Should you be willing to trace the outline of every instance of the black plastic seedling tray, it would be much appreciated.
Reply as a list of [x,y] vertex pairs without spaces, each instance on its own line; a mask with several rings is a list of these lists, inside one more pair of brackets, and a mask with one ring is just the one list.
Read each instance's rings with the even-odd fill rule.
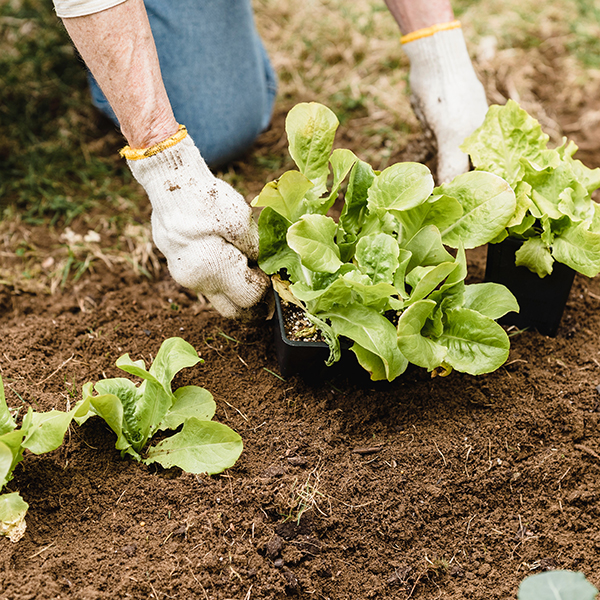
[[324,342],[300,341],[289,339],[286,332],[285,323],[282,307],[282,303],[278,294],[275,294],[275,302],[276,306],[274,335],[275,343],[275,349],[281,375],[285,377],[296,374],[316,374],[322,370],[329,355],[329,346]]
[[504,325],[513,325],[521,329],[525,328],[534,329],[544,335],[555,337],[557,333],[574,278],[575,271],[562,263],[554,262],[552,274],[542,278],[525,267],[515,265],[515,253],[523,242],[513,238],[506,238],[503,242],[496,244],[488,244],[485,280],[505,285],[515,296],[520,307],[520,313],[510,312],[498,321]]

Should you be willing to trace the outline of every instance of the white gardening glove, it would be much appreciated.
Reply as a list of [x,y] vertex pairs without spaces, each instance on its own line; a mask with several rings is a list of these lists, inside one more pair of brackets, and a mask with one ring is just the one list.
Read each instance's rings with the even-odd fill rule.
[[248,260],[256,262],[258,255],[258,231],[249,206],[241,195],[228,184],[212,174],[184,127],[180,127],[179,132],[164,142],[146,150],[134,150],[128,147],[121,151],[137,181],[144,187],[152,205],[152,229],[154,242],[167,259],[170,273],[180,285],[206,297],[220,314],[230,318],[243,316],[262,299],[269,285],[269,279],[259,268],[249,268]]
[[411,90],[411,101],[415,113],[426,130],[433,134],[437,142],[438,156],[437,180],[440,185],[469,170],[469,157],[458,148],[464,139],[482,124],[488,108],[485,92],[474,71],[459,22],[455,21],[412,32],[402,37],[403,47],[410,61],[409,79]]

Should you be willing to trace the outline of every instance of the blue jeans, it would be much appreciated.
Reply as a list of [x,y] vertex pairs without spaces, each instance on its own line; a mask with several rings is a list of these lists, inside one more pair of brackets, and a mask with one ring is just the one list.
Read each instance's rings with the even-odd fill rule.
[[[277,88],[276,76],[255,26],[250,0],[144,0],[158,53],[164,83],[177,121],[185,125],[207,163],[213,167],[221,165],[247,151],[257,137],[269,124]],[[94,79],[89,75],[93,103],[118,125],[116,116]]]

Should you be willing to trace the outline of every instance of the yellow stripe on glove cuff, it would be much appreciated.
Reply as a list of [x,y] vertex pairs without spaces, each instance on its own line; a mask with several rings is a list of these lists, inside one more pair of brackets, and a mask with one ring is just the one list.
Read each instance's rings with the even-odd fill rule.
[[406,44],[415,40],[431,36],[439,32],[459,28],[461,28],[461,22],[455,19],[454,21],[445,23],[437,24],[411,32],[401,37],[401,43]]
[[153,156],[175,145],[184,139],[188,134],[186,127],[183,125],[179,125],[178,131],[173,135],[165,140],[155,145],[145,149],[132,149],[130,146],[126,146],[119,151],[119,154],[123,157],[129,160],[139,160]]

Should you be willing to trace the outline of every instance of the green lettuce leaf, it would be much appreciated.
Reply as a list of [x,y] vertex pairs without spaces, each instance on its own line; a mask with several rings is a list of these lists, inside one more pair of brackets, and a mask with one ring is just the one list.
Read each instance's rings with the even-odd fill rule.
[[144,444],[144,441],[139,431],[132,431],[124,425],[123,405],[121,399],[117,396],[113,394],[102,394],[97,396],[90,398],[90,403],[93,408],[95,414],[102,418],[117,436],[116,449],[120,451],[122,455],[128,454],[140,461],[140,451]]
[[5,395],[3,383],[1,376],[0,378],[0,436],[15,429],[16,427],[16,423],[11,415],[7,405]]
[[521,582],[518,592],[518,600],[594,600],[599,591],[587,580],[583,574],[570,571],[559,570],[541,573],[534,575],[528,577]]
[[436,341],[448,349],[445,361],[456,370],[474,375],[478,375],[491,372],[499,368],[508,358],[510,345],[508,336],[501,326],[491,319],[471,309],[463,308],[454,308],[446,312],[443,334]]
[[72,420],[77,408],[75,408],[68,412],[53,410],[43,413],[32,413],[31,424],[22,443],[23,447],[38,455],[52,451],[59,447],[62,443],[66,432]]
[[521,158],[526,158],[534,162],[541,161],[549,136],[544,133],[539,123],[524,110],[514,100],[508,100],[505,106],[491,105],[482,125],[470,136],[466,138],[460,148],[469,155],[474,166],[478,170],[491,172],[505,179],[512,188],[518,181],[522,179],[523,169]]
[[432,371],[443,364],[448,352],[446,347],[422,335],[421,332],[426,322],[436,307],[436,302],[429,300],[419,300],[402,313],[397,326],[398,345],[403,355],[412,363]]
[[178,467],[189,473],[202,474],[200,473],[213,474],[219,473],[234,465],[243,450],[243,442],[239,435],[228,427],[217,422],[200,420],[194,417],[190,417],[184,423],[181,431],[151,447],[148,452],[148,456],[143,462],[150,464],[157,462],[165,468]]
[[419,267],[415,267],[406,278],[407,284],[411,286],[412,290],[410,295],[405,304],[407,306],[425,298],[432,292],[455,270],[459,268],[459,265],[453,261],[448,261],[435,266]]
[[369,164],[359,160],[354,165],[351,170],[347,188],[344,198],[345,202],[340,217],[339,222],[342,229],[347,233],[357,236],[362,227],[362,223],[367,209],[368,191],[375,178],[375,173]]
[[[177,337],[173,337],[167,339],[162,343],[156,356],[153,361],[148,373],[154,376],[165,389],[171,392],[171,382],[177,373],[183,369],[195,366],[196,364],[204,362],[199,356],[193,346],[181,338]],[[119,362],[120,358],[116,363],[118,367],[123,368]]]
[[299,172],[292,170],[284,173],[278,180],[266,184],[258,196],[252,202],[252,206],[259,207],[269,207],[287,220],[293,222],[303,214],[307,206],[306,194],[315,186],[306,176]]
[[288,246],[286,236],[288,230],[292,223],[270,207],[262,209],[258,220],[259,238],[259,255],[258,264],[263,271],[268,274],[274,274],[285,269],[293,281],[304,281],[304,274],[299,255]]
[[390,235],[382,233],[362,237],[358,242],[356,248],[356,261],[360,270],[365,274],[369,276],[373,284],[382,283],[392,283],[394,274],[399,265],[399,247],[397,241]]
[[321,214],[325,214],[333,204],[337,198],[341,185],[348,174],[354,166],[358,159],[354,153],[347,149],[336,149],[331,153],[330,162],[333,173],[333,181],[330,194],[327,202],[320,204],[319,211]]
[[409,240],[424,227],[430,225],[434,225],[441,231],[450,227],[460,219],[464,211],[459,201],[453,197],[440,194],[435,194],[422,204],[406,211],[398,211],[394,213],[402,228],[400,238],[405,242]]
[[568,229],[554,239],[552,248],[552,252],[554,259],[569,266],[578,272],[590,277],[594,277],[600,273],[600,233],[589,231],[585,223],[582,223],[575,227]]
[[[345,307],[341,307],[334,312],[319,314],[320,318],[329,320],[335,334],[347,337],[357,343],[361,348],[378,357],[383,365],[383,370],[377,369],[378,377],[384,372],[384,378],[391,381],[406,369],[407,361],[398,348],[396,329],[389,320],[375,310],[358,304]],[[366,365],[361,363],[372,375],[376,375],[371,361]],[[363,352],[361,357],[367,356]]]
[[342,266],[339,249],[335,242],[335,236],[337,229],[336,223],[328,216],[316,215],[304,215],[288,229],[287,240],[289,247],[297,253],[300,257],[302,265],[315,272],[334,273]]
[[172,406],[159,426],[159,430],[172,429],[176,429],[185,422],[188,418],[193,417],[203,421],[210,421],[213,417],[215,413],[216,407],[212,394],[205,389],[200,387],[191,385],[178,388],[174,393],[174,401]]
[[17,492],[0,495],[0,534],[8,537],[13,542],[18,542],[24,535],[26,528],[25,517],[29,506],[21,497]]
[[289,152],[302,174],[306,176],[314,185],[310,190],[310,195],[314,198],[321,197],[326,190],[327,179],[329,172],[328,165],[335,135],[339,123],[337,118],[331,110],[320,104],[312,102],[298,104],[291,109],[287,116],[285,125],[289,146]]
[[519,312],[519,306],[515,297],[505,286],[491,282],[472,284],[464,286],[464,307],[479,312],[479,313],[492,319],[498,319],[510,312]]
[[462,207],[463,211],[460,217],[451,225],[440,231],[445,244],[455,248],[460,244],[467,249],[486,244],[497,236],[508,224],[514,216],[516,208],[516,198],[512,189],[504,179],[490,173],[473,171],[456,177],[449,183],[443,184],[439,189],[440,193],[457,199]]
[[375,178],[368,192],[368,207],[371,212],[386,211],[391,212],[404,211],[418,206],[426,201],[432,193],[434,186],[433,176],[424,164],[406,162],[408,163],[397,163],[387,168]]
[[422,228],[403,248],[410,252],[411,256],[407,266],[406,272],[409,273],[414,268],[418,266],[435,266],[443,262],[453,262],[454,258],[445,248],[439,231],[436,226],[431,225]]
[[538,237],[527,239],[515,253],[515,262],[516,266],[522,266],[526,267],[531,271],[535,273],[541,278],[552,273],[554,260],[549,247],[542,239]]

